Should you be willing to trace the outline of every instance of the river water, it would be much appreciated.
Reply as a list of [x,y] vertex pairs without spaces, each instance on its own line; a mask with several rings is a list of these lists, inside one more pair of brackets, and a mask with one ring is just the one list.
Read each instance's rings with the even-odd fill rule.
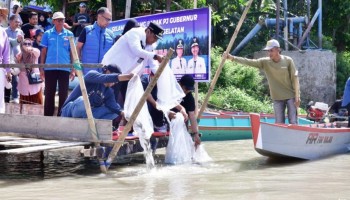
[[45,153],[46,157],[43,164],[35,153],[29,157],[0,157],[0,200],[20,199],[37,200],[74,199],[94,200],[99,199],[181,199],[267,199],[334,199],[341,200],[350,199],[350,154],[339,155],[315,161],[281,160],[271,160],[256,153],[253,148],[252,140],[236,140],[238,141],[203,142],[205,149],[212,158],[213,162],[188,165],[169,166],[163,163],[165,149],[158,150],[155,158],[156,167],[152,169],[147,169],[142,154],[138,154],[118,160],[120,164],[112,166],[107,175],[101,174],[96,163],[79,157],[76,148],[63,151],[50,151]]

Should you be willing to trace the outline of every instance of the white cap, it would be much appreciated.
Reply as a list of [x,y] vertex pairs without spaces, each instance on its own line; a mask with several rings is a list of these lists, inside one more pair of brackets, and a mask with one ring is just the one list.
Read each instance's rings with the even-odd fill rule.
[[275,47],[278,47],[279,49],[280,45],[279,42],[277,40],[273,39],[271,40],[269,40],[266,45],[266,47],[262,50],[269,50]]
[[65,19],[65,17],[63,13],[61,12],[55,12],[53,15],[52,19],[54,20],[57,19]]

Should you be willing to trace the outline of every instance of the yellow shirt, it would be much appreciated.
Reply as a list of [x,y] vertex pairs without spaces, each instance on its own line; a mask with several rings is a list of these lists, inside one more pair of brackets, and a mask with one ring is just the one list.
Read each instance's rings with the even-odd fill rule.
[[295,98],[295,91],[294,86],[295,86],[294,82],[297,81],[295,75],[296,69],[293,60],[287,56],[281,55],[281,58],[279,62],[274,62],[268,57],[257,59],[250,59],[239,57],[234,56],[234,61],[241,64],[250,66],[258,68],[264,71],[266,75],[268,82],[271,96],[272,100],[284,100],[288,99]]

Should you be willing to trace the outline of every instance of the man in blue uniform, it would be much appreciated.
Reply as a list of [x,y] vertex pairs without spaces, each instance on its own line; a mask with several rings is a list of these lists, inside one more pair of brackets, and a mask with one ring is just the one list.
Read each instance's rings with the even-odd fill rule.
[[[114,95],[113,89],[111,87],[120,81],[125,81],[130,80],[133,76],[133,74],[123,74],[122,76],[119,67],[111,65],[109,65],[102,68],[103,73],[98,72],[94,70],[90,70],[84,77],[84,78],[92,112],[94,118],[99,119],[106,119],[113,120],[120,116],[124,116],[123,112],[120,106],[116,101]],[[77,85],[67,99],[64,104],[62,108],[61,116],[66,117],[83,118],[87,118],[87,116],[81,91],[80,85]]]

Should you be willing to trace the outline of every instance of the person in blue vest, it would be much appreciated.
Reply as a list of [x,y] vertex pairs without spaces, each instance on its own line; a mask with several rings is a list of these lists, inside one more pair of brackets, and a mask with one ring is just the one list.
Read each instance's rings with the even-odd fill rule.
[[[93,117],[97,119],[104,119],[115,120],[118,116],[125,117],[122,109],[115,99],[113,90],[111,87],[121,81],[125,81],[130,80],[133,76],[133,74],[121,74],[120,68],[115,65],[109,65],[102,68],[102,73],[94,70],[90,70],[84,77],[87,93],[89,98],[90,104],[92,111]],[[61,116],[64,117],[83,118],[87,118],[83,97],[81,91],[80,85],[77,85],[67,99],[64,104],[62,108]]]
[[[84,28],[81,33],[78,39],[77,48],[77,52],[80,59],[82,63],[101,63],[102,59],[107,51],[111,48],[114,42],[115,37],[113,31],[107,28],[112,18],[111,12],[105,7],[100,7],[97,12],[97,21],[93,25],[89,25]],[[91,68],[84,68],[83,73],[85,74],[91,70],[97,70],[101,73],[101,68],[97,69]]]
[[348,127],[350,127],[350,114],[349,116],[350,110],[350,77],[349,77],[346,82],[344,89],[343,98],[341,106],[342,107],[346,108],[348,113]]

